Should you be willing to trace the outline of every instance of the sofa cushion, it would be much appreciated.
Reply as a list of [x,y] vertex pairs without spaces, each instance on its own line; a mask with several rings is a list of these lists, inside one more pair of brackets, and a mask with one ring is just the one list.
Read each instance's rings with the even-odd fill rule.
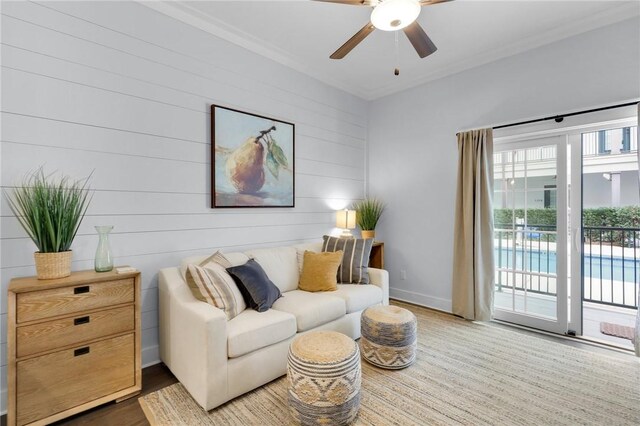
[[348,284],[339,284],[337,291],[331,293],[333,296],[342,298],[345,301],[347,314],[360,311],[370,306],[382,303],[383,297],[383,291],[378,286],[372,285]]
[[333,296],[333,292],[327,293],[313,293],[300,290],[295,290],[286,293],[273,304],[272,308],[281,311],[295,315],[297,326],[297,332],[305,331],[339,318],[346,314],[346,306],[345,302],[342,298]]
[[273,309],[260,313],[254,310],[249,309],[242,312],[232,320],[227,323],[227,343],[228,357],[233,358],[238,357],[253,351],[269,346],[287,339],[295,335],[297,330],[295,317],[291,314]]
[[269,248],[252,250],[245,252],[246,255],[256,260],[264,270],[273,283],[283,292],[294,290],[298,288],[299,273],[295,248],[291,247],[277,247],[273,248]]
[[327,291],[333,291],[337,290],[337,270],[341,263],[342,259],[342,252],[333,252],[315,253],[307,250],[304,255],[304,266],[300,277],[299,288],[301,290],[312,292]]
[[227,271],[233,278],[237,285],[247,305],[259,312],[267,311],[277,299],[281,297],[281,292],[268,277],[263,269],[257,261],[253,259],[249,259],[245,264],[228,268]]
[[318,252],[322,252],[322,248],[323,242],[315,242],[313,243],[305,243],[291,246],[296,249],[297,253],[297,259],[299,272],[301,275],[303,269],[304,255],[305,251]]
[[234,280],[226,271],[223,267],[214,262],[206,262],[206,266],[196,265],[189,265],[186,274],[186,281],[192,293],[196,299],[210,304],[223,310],[228,320],[231,320],[247,308],[243,297]]
[[322,252],[334,252],[340,250],[344,252],[342,263],[338,271],[338,282],[360,284],[369,284],[369,279],[367,270],[370,255],[374,239],[339,238],[325,235],[323,238]]
[[323,243],[322,241],[315,241],[317,242],[305,243],[299,244],[291,246],[291,247],[295,248],[298,252],[304,253],[306,251],[321,252]]

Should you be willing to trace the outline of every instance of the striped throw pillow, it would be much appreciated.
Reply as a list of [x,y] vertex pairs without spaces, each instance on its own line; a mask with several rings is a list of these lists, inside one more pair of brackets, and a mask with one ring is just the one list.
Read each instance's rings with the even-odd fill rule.
[[228,320],[230,320],[246,309],[246,304],[234,280],[226,271],[224,267],[215,262],[210,262],[204,261],[206,266],[194,265],[188,265],[186,275],[186,280],[192,293],[196,299],[210,304],[223,310]]
[[221,266],[226,269],[232,266],[231,262],[224,256],[224,254],[217,250],[214,254],[207,258],[198,265],[201,266],[206,266],[210,263],[215,263]]
[[329,252],[344,251],[342,261],[337,273],[338,283],[369,284],[369,279],[367,269],[370,255],[374,239],[337,238],[325,235],[323,238],[322,252]]

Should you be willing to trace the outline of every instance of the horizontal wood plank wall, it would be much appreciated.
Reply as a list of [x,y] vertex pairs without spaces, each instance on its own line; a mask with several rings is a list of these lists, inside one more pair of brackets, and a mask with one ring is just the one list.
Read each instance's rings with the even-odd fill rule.
[[[143,365],[158,360],[157,322],[157,273],[160,268],[175,265],[185,256],[209,253],[218,248],[229,251],[252,247],[283,245],[315,240],[332,230],[335,218],[332,208],[362,197],[365,185],[365,147],[367,132],[367,106],[366,102],[134,2],[14,2],[2,4],[2,134],[0,183],[4,189],[13,186],[25,173],[44,164],[47,170],[83,177],[93,173],[91,184],[96,194],[74,244],[74,270],[92,268],[97,239],[94,225],[114,225],[111,242],[117,264],[131,264],[142,270]],[[210,210],[210,118],[209,105],[213,103],[296,123],[296,209]],[[34,247],[11,213],[4,198],[0,201],[1,261],[0,347],[1,411],[6,410],[6,292],[10,278],[35,274],[32,255]]]

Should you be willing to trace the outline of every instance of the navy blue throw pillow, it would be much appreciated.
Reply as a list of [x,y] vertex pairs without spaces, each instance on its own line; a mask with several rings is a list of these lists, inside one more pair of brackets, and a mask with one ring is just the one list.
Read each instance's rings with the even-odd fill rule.
[[278,298],[282,296],[280,291],[276,285],[270,280],[261,266],[254,259],[250,259],[248,262],[242,265],[227,268],[227,272],[231,275],[238,287],[247,305],[259,312],[263,312],[268,310]]

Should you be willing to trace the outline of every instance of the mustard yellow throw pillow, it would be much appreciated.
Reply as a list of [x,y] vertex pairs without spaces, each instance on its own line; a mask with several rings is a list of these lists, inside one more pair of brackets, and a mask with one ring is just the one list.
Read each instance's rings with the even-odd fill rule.
[[299,282],[299,289],[310,292],[329,291],[333,291],[337,290],[337,271],[341,264],[343,251],[329,252],[322,252],[318,253],[310,251],[305,251],[302,271]]

